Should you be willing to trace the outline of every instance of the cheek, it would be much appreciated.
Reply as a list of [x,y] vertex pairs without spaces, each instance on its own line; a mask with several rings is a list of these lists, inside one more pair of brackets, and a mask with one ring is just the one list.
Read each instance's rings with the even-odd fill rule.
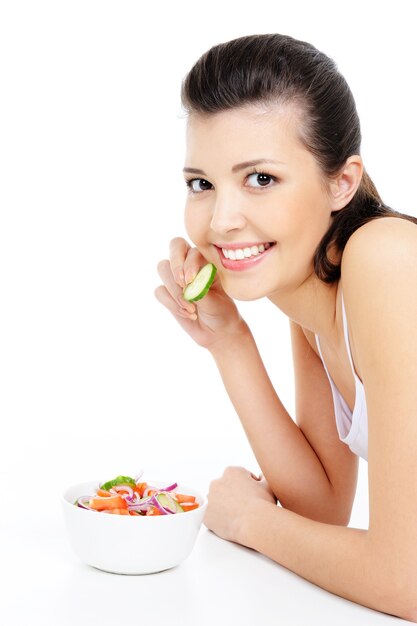
[[199,211],[194,207],[190,207],[186,206],[184,216],[184,222],[187,233],[192,242],[196,245],[200,245],[207,239],[207,226],[205,216],[203,211]]
[[312,186],[312,194],[300,193],[293,197],[288,205],[289,210],[285,214],[285,218],[283,226],[283,231],[286,237],[291,240],[294,247],[305,251],[309,252],[316,247],[329,226],[329,214],[323,193]]
[[194,234],[196,229],[195,219],[192,211],[186,206],[184,214],[184,223],[186,231],[191,240],[195,239],[194,238]]

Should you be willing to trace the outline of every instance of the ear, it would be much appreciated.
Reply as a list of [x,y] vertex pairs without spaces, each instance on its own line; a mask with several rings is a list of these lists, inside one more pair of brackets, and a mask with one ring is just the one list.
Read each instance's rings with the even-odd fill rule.
[[363,173],[363,163],[360,155],[352,155],[347,160],[339,174],[331,179],[330,184],[330,192],[331,210],[339,210],[345,207],[356,193],[361,181]]

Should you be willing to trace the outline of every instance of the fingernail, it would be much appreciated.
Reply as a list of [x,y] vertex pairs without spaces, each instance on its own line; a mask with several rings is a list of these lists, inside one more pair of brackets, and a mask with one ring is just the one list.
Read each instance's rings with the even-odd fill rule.
[[185,281],[187,285],[192,282],[192,281],[195,277],[197,273],[193,270],[188,270],[185,275]]
[[184,273],[181,271],[179,271],[177,277],[177,283],[181,285],[183,287],[185,286],[185,282]]

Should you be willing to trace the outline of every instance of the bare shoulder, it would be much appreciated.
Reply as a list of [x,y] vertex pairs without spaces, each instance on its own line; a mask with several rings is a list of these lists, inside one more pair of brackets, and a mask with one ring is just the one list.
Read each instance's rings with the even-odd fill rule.
[[[393,217],[384,217],[368,222],[356,230],[349,239],[343,252],[341,263],[341,280],[344,297],[347,308],[351,308],[351,303],[374,296],[383,289],[388,289],[392,281],[403,283],[404,289],[416,289],[415,274],[417,267],[417,224],[405,219]],[[390,295],[385,293],[386,298]]]
[[412,309],[413,303],[417,303],[417,224],[401,218],[390,217],[377,219],[367,223],[355,231],[348,241],[343,252],[341,267],[341,281],[346,311],[361,371],[371,347],[370,342],[374,342],[374,346],[383,359],[383,349],[387,344],[387,336],[401,331],[398,326],[394,329],[395,319],[401,327],[401,316]]
[[343,252],[341,266],[341,271],[345,273],[353,271],[363,271],[363,262],[372,260],[383,263],[385,259],[393,259],[390,255],[407,254],[417,250],[417,223],[402,218],[392,217],[382,217],[368,222],[356,230],[349,239]]

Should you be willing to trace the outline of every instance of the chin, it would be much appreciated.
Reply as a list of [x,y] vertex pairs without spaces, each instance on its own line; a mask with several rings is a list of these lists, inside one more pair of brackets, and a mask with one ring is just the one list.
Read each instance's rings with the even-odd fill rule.
[[240,288],[235,285],[227,285],[222,282],[222,286],[225,292],[228,296],[234,300],[239,301],[246,302],[258,300],[267,296],[268,294],[264,290],[260,290],[258,285],[254,290],[247,287]]

